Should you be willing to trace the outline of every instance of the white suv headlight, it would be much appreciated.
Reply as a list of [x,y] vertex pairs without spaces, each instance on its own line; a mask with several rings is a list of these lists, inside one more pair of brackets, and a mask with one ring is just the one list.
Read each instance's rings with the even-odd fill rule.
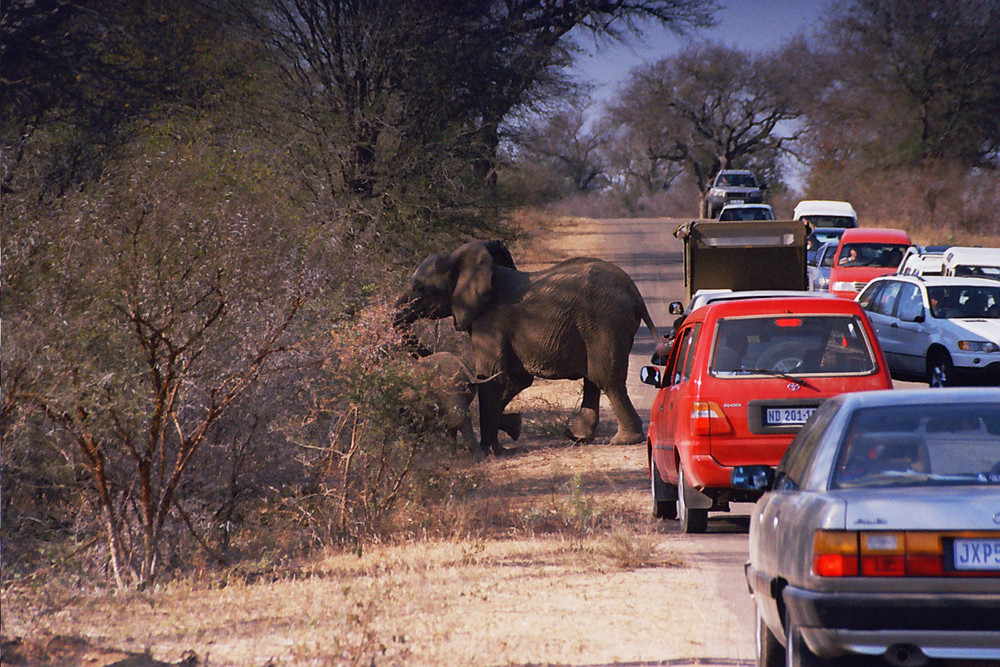
[[960,350],[968,352],[989,353],[1000,351],[1000,347],[995,343],[983,341],[976,341],[960,340],[957,345]]
[[855,292],[855,282],[836,281],[831,284],[830,291],[842,291]]

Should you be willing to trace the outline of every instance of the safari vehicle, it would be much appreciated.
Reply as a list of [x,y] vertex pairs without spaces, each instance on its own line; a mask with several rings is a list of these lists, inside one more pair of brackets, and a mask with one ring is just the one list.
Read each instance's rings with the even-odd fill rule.
[[763,187],[752,172],[745,170],[721,170],[715,176],[711,186],[703,200],[703,214],[709,218],[716,218],[723,206],[730,204],[763,203]]
[[856,211],[850,203],[845,201],[821,200],[803,200],[798,203],[793,212],[793,219],[807,222],[816,227],[854,228],[858,226]]
[[889,228],[854,228],[845,230],[840,239],[835,261],[830,274],[830,291],[840,297],[854,299],[870,280],[880,276],[895,273],[907,249],[911,244],[910,238],[904,230]]
[[767,204],[727,204],[721,209],[718,219],[721,221],[751,221],[774,220],[775,218],[772,207]]
[[898,267],[896,273],[902,275],[940,276],[944,269],[944,251],[929,250],[918,245],[911,245],[904,254],[903,258]]
[[944,251],[942,275],[947,276],[970,276],[1000,280],[1000,248],[962,247],[953,246]]
[[856,300],[867,313],[877,333],[894,379],[925,381],[933,388],[955,384],[988,384],[1000,386],[1000,283],[983,278],[961,277],[890,275],[872,280]]
[[803,296],[779,296],[715,301],[692,311],[681,326],[662,374],[657,366],[645,366],[639,374],[643,382],[659,388],[653,403],[647,435],[650,480],[654,515],[661,518],[680,518],[683,533],[705,532],[709,511],[728,511],[731,501],[755,501],[759,494],[734,491],[729,482],[733,466],[757,464],[776,465],[798,430],[825,399],[842,392],[892,388],[886,362],[868,319],[856,302],[831,297]]
[[[674,236],[682,240],[684,245],[684,271],[685,303],[690,303],[696,292],[704,290],[805,290],[807,285],[806,264],[806,242],[809,231],[807,223],[792,221],[761,221],[752,223],[700,220],[682,224],[674,232]],[[682,304],[676,302],[670,305],[670,313],[679,315],[685,310]]]

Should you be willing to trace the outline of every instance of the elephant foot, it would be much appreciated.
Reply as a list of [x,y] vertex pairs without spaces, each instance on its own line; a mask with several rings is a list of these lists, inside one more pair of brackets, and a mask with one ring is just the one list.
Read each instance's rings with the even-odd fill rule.
[[512,440],[516,441],[520,438],[522,422],[521,413],[503,413],[500,418],[500,424],[499,428],[510,436]]
[[506,449],[502,446],[498,444],[495,444],[492,449],[493,454],[498,458],[509,454],[511,450]]
[[578,435],[574,433],[571,429],[567,428],[563,433],[565,437],[579,444],[584,444],[592,442],[594,439],[594,434],[586,435]]
[[612,439],[610,443],[612,445],[628,445],[641,443],[646,441],[646,435],[640,432],[632,431],[619,430]]

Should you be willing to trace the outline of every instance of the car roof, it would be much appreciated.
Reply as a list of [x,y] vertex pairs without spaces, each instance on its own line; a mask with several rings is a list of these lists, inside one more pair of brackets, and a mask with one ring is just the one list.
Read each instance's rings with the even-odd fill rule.
[[875,279],[879,280],[891,279],[904,280],[911,282],[921,283],[929,287],[966,286],[997,287],[997,281],[992,279],[972,276],[954,276],[889,274]]
[[741,169],[723,169],[718,173],[735,174],[752,174],[753,172],[749,170]]
[[691,303],[699,302],[696,309],[715,302],[751,299],[792,298],[837,298],[831,293],[816,292],[816,293],[798,290],[749,290],[708,289],[697,291],[692,298]]
[[844,244],[855,242],[893,242],[910,245],[911,241],[906,231],[894,228],[871,228],[859,227],[845,230],[841,237],[841,243]]
[[759,208],[772,209],[771,205],[763,203],[745,203],[741,204],[727,204],[723,206],[721,210],[732,209]]
[[706,319],[712,316],[720,317],[748,315],[788,314],[793,316],[805,314],[828,313],[856,313],[860,310],[858,304],[851,300],[839,298],[829,293],[798,292],[795,296],[776,296],[756,298],[737,298],[712,301],[697,309],[695,313],[703,314]]
[[1000,400],[1000,388],[972,387],[947,387],[949,388],[892,389],[844,393],[832,399],[844,403],[846,408],[853,409],[884,406],[929,405],[945,403],[981,403],[985,400]]
[[974,264],[994,266],[1000,266],[1000,248],[968,247],[958,247],[954,246],[947,249],[944,253],[945,261],[949,264]]
[[803,200],[798,203],[794,210],[793,217],[797,219],[801,216],[808,215],[829,215],[857,217],[855,210],[851,204],[845,201],[825,200]]

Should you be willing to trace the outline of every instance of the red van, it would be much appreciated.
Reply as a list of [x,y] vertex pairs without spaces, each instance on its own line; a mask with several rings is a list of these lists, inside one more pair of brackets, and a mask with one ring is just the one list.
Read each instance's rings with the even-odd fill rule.
[[797,432],[824,399],[844,392],[893,388],[882,350],[867,316],[855,301],[818,296],[760,298],[712,302],[689,313],[678,332],[663,373],[654,365],[642,368],[641,381],[659,388],[652,406],[647,440],[654,515],[661,518],[680,518],[683,533],[697,533],[706,530],[708,511],[728,511],[730,501],[753,502],[761,493],[731,489],[731,474],[733,466],[758,464],[776,466]]
[[887,228],[855,228],[846,230],[841,236],[830,275],[829,291],[840,297],[854,299],[870,280],[883,275],[896,273],[905,252],[911,244],[910,236],[903,230]]

